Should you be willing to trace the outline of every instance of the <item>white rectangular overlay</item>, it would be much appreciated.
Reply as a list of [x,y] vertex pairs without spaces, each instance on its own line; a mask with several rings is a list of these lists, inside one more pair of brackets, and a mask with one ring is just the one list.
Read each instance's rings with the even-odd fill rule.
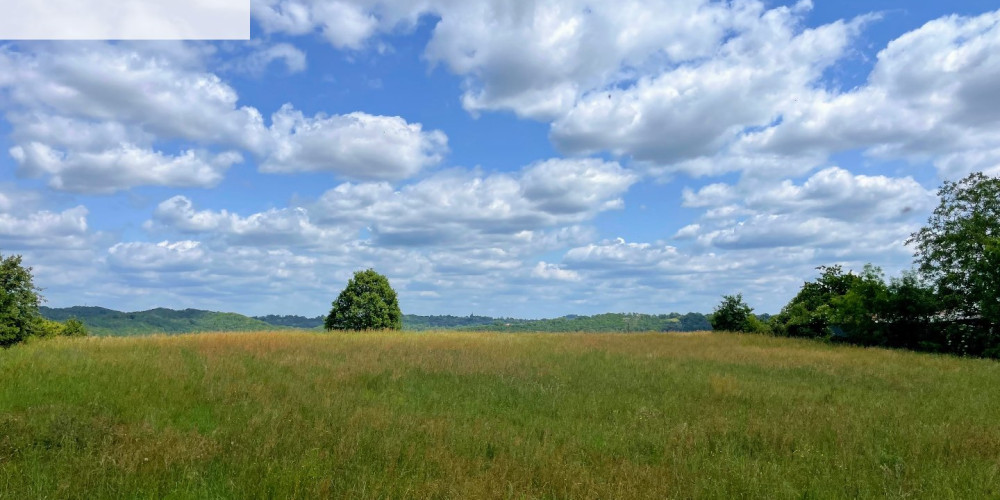
[[250,0],[0,0],[0,39],[17,40],[51,39],[58,40],[110,39],[133,40],[224,39],[250,39]]

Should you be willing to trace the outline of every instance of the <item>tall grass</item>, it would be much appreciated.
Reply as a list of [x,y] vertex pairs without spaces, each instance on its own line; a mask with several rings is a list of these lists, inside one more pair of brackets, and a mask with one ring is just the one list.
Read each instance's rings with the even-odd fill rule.
[[0,498],[317,498],[567,498],[977,498],[1000,497],[1000,362],[826,345],[806,341],[723,334],[322,334],[283,332],[162,337],[58,339],[14,347],[0,353]]

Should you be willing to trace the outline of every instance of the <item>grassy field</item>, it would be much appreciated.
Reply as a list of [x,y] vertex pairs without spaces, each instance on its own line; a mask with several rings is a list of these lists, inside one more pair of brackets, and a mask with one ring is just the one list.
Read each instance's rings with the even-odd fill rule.
[[1000,498],[1000,363],[754,336],[719,334],[490,334],[479,333],[337,334],[288,332],[48,340],[0,351],[0,498],[428,498]]

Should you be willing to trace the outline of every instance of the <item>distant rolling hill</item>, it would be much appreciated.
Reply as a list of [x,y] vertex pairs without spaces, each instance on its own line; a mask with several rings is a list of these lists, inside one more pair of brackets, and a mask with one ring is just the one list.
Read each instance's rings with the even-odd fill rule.
[[[41,315],[48,319],[60,321],[75,317],[84,323],[92,335],[111,336],[129,336],[159,333],[173,334],[215,331],[258,331],[295,328],[308,329],[322,329],[323,316],[309,317],[290,315],[273,315],[250,317],[235,313],[225,313],[194,309],[176,310],[161,308],[136,312],[122,312],[100,307],[75,306],[66,308],[40,307]],[[550,319],[529,320],[512,318],[496,318],[484,316],[420,315],[403,315],[404,330],[467,330],[521,332],[570,332],[589,331],[593,332],[640,331],[695,331],[712,329],[706,317],[700,313],[651,315],[630,313],[611,313],[591,316],[567,316]]]
[[274,325],[236,313],[226,313],[192,309],[176,310],[161,308],[136,312],[122,312],[100,307],[91,307],[77,306],[65,308],[51,308],[42,306],[39,310],[44,318],[61,321],[74,317],[83,322],[91,335],[112,336],[129,336],[159,333],[174,334],[213,331],[260,331],[277,329]]
[[308,317],[293,315],[272,315],[262,316],[254,316],[253,319],[259,320],[275,326],[308,329],[312,329],[321,328],[324,323],[324,316]]
[[[691,313],[683,314],[675,313],[656,315],[632,313],[608,313],[591,316],[572,315],[548,319],[537,319],[497,318],[486,316],[421,315],[405,314],[403,318],[403,330],[419,331],[426,330],[464,330],[510,332],[588,332],[671,331],[698,331],[711,330],[711,326],[706,316],[700,313]],[[277,326],[303,328],[322,328],[324,316],[313,317],[268,315],[253,317]]]

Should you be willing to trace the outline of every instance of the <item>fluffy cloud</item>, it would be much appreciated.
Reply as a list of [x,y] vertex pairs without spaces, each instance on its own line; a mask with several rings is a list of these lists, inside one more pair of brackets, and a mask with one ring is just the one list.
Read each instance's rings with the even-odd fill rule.
[[[911,257],[902,243],[934,204],[934,196],[896,163],[897,173],[876,164],[866,175],[829,166],[832,153],[861,150],[871,159],[899,158],[935,165],[943,178],[954,178],[974,169],[1000,173],[1000,111],[990,93],[1000,78],[998,13],[939,19],[893,41],[879,53],[867,82],[841,90],[829,77],[851,63],[852,44],[870,16],[807,28],[809,1],[771,8],[764,1],[554,1],[254,0],[254,16],[265,33],[322,36],[349,58],[380,55],[388,33],[403,34],[431,16],[424,61],[458,75],[462,106],[472,114],[501,110],[546,123],[553,146],[575,157],[536,162],[519,170],[437,169],[448,153],[448,136],[401,117],[354,112],[318,113],[309,102],[266,109],[253,107],[220,75],[306,68],[306,55],[290,44],[25,44],[0,47],[0,95],[10,127],[10,152],[21,176],[40,177],[53,189],[87,194],[108,193],[140,186],[213,187],[245,156],[267,173],[322,172],[337,180],[326,186],[275,182],[272,189],[293,202],[247,196],[235,211],[227,200],[239,182],[226,182],[216,194],[181,191],[152,209],[145,241],[106,241],[96,237],[76,196],[47,192],[44,198],[0,191],[0,248],[23,249],[42,259],[42,277],[56,283],[87,282],[102,297],[151,297],[151,305],[228,306],[257,312],[323,310],[353,270],[373,266],[390,275],[406,302],[422,312],[515,312],[682,309],[705,310],[723,293],[745,291],[753,304],[773,312],[822,264],[877,262],[893,272]],[[740,172],[684,191],[678,200],[662,199],[674,190],[651,185],[629,192],[642,178],[636,172],[660,174],[663,181]],[[597,218],[623,208],[628,195],[672,214]],[[97,271],[83,280],[59,267],[70,258]],[[78,250],[73,257],[42,255],[60,247]],[[642,234],[640,243],[611,238],[619,226],[626,237]],[[151,191],[129,194],[129,203],[144,203]],[[269,182],[249,177],[250,190]],[[131,220],[114,228],[130,235]]]
[[517,174],[484,174],[456,169],[445,171],[397,189],[384,182],[344,183],[324,193],[318,200],[295,207],[269,210],[244,217],[227,211],[196,210],[192,201],[184,196],[175,196],[159,204],[146,227],[151,230],[168,230],[187,235],[198,234],[221,238],[229,244],[262,246],[323,247],[330,251],[358,238],[361,231],[366,231],[374,245],[405,247],[445,247],[466,252],[482,248],[504,248],[504,255],[514,256],[578,243],[592,236],[592,231],[578,225],[605,211],[623,207],[621,197],[639,178],[616,163],[590,159],[575,160],[555,159],[529,165]]
[[[141,185],[208,187],[218,183],[229,166],[243,159],[234,149],[247,151],[257,157],[264,172],[328,171],[348,179],[402,179],[440,161],[447,150],[447,138],[440,130],[423,131],[420,124],[412,124],[399,117],[370,115],[361,112],[329,116],[320,112],[308,118],[288,104],[273,114],[270,127],[256,108],[238,105],[238,93],[216,75],[202,68],[206,56],[186,47],[173,51],[172,46],[89,44],[33,44],[16,51],[10,46],[0,47],[0,88],[8,97],[8,116],[16,145],[10,150],[25,175],[50,175],[50,185],[56,189],[92,193],[108,193]],[[305,64],[295,47],[278,44],[253,55],[262,64],[281,57],[293,70]],[[164,152],[165,145],[179,142],[193,146],[176,152]],[[212,149],[229,150],[218,155],[204,152]]]
[[770,179],[804,174],[838,151],[862,149],[875,156],[933,162],[944,177],[954,178],[975,170],[998,172],[1000,110],[989,95],[1000,74],[998,11],[974,17],[947,16],[893,40],[879,55],[866,84],[843,92],[823,81],[825,71],[849,54],[852,41],[874,14],[806,29],[801,27],[812,4],[808,1],[771,8],[752,0],[731,3],[691,0],[680,2],[585,2],[578,0],[511,3],[491,0],[456,3],[444,0],[417,2],[350,0],[323,3],[303,0],[260,0],[254,15],[266,30],[299,34],[322,30],[336,47],[360,48],[381,33],[411,29],[422,15],[439,17],[425,51],[425,59],[465,78],[463,105],[471,112],[503,110],[551,123],[551,141],[562,150],[574,154],[606,151],[644,164],[653,172],[713,175],[735,170]]
[[227,244],[270,247],[312,247],[323,246],[334,248],[352,236],[337,228],[321,228],[312,223],[305,209],[301,208],[274,209],[244,217],[225,211],[195,210],[193,202],[184,196],[175,196],[157,205],[153,215],[153,220],[146,224],[147,229],[156,229],[156,224],[186,234],[208,234],[222,238]]
[[411,177],[423,168],[440,162],[447,149],[447,137],[440,131],[423,132],[421,124],[411,124],[399,117],[374,116],[358,112],[345,115],[328,116],[320,114],[308,119],[289,105],[285,105],[273,115],[270,134],[273,144],[261,165],[261,171],[269,173],[282,173],[308,171],[331,171],[354,179],[401,179]]
[[957,178],[977,169],[997,173],[1000,142],[1000,106],[993,95],[1000,71],[1000,10],[975,17],[951,16],[935,20],[894,40],[880,53],[866,85],[842,94],[817,92],[802,100],[798,107],[786,111],[780,124],[745,136],[742,146],[745,150],[792,155],[807,151],[831,152],[863,148],[872,156],[932,161],[944,177]]
[[6,87],[13,104],[36,111],[47,110],[51,115],[77,118],[98,123],[119,122],[129,127],[136,126],[163,139],[183,139],[204,143],[220,142],[229,144],[245,142],[252,147],[252,138],[261,133],[262,123],[260,115],[254,107],[237,107],[238,93],[217,76],[190,65],[188,57],[198,57],[185,53],[182,58],[170,52],[146,51],[143,45],[114,45],[102,43],[79,43],[75,44],[34,44],[16,52],[10,46],[0,47],[0,87]]
[[786,8],[754,13],[761,17],[743,26],[738,34],[721,45],[716,56],[703,61],[685,63],[671,70],[639,78],[635,84],[624,89],[589,93],[571,109],[552,124],[551,138],[559,148],[573,153],[591,153],[605,150],[657,165],[671,164],[711,155],[739,137],[746,128],[765,126],[777,118],[779,110],[809,90],[825,69],[842,54],[858,24],[839,22],[799,32],[795,15]]
[[679,230],[674,236],[679,240],[693,240],[699,247],[723,250],[806,248],[820,251],[815,257],[833,260],[866,260],[900,268],[910,251],[903,245],[909,234],[919,227],[918,220],[932,208],[936,201],[935,195],[911,178],[855,175],[835,166],[817,172],[798,186],[789,179],[779,183],[759,183],[749,179],[735,185],[717,183],[706,186],[697,191],[684,190],[683,197],[684,206],[706,209],[700,220]]
[[161,307],[166,300],[178,307],[192,307],[205,309],[254,311],[293,310],[314,314],[324,313],[323,303],[327,297],[336,297],[332,280],[341,276],[322,276],[319,271],[330,266],[330,262],[320,262],[314,257],[296,254],[288,250],[245,247],[217,248],[196,240],[118,243],[108,249],[106,258],[111,274],[103,277],[106,283],[95,283],[88,292],[98,299],[128,294],[130,308]]
[[547,280],[572,281],[580,281],[580,276],[577,272],[560,268],[558,265],[548,263],[541,261],[536,264],[532,271],[533,276]]
[[[88,239],[87,210],[83,205],[59,212],[42,210],[19,215],[0,209],[0,247],[7,251],[29,248],[74,248],[86,244]],[[6,197],[0,197],[1,201]]]
[[776,312],[798,289],[803,281],[815,275],[815,266],[838,264],[857,270],[870,261],[884,267],[890,275],[908,267],[912,255],[903,243],[936,201],[935,195],[910,178],[856,175],[832,166],[801,181],[764,182],[748,177],[735,184],[716,183],[682,193],[682,205],[704,211],[697,221],[678,230],[672,242],[627,242],[621,238],[577,246],[566,251],[558,268],[575,273],[583,283],[595,284],[595,289],[576,298],[583,303],[611,305],[657,307],[645,294],[698,310],[717,302],[721,293],[743,292],[751,304],[763,311]]
[[500,173],[488,175],[457,170],[445,171],[395,191],[387,184],[343,184],[324,194],[313,208],[315,216],[328,223],[357,220],[369,226],[376,243],[394,245],[474,245],[499,234],[506,239],[511,235],[528,240],[536,239],[534,231],[584,222],[600,212],[622,207],[621,195],[639,178],[616,163],[590,159],[580,160],[554,159],[528,166],[517,175]]
[[[277,44],[253,47],[250,53],[224,66],[225,68],[259,77],[277,61],[283,63],[288,73],[297,73],[305,71],[307,67],[307,55],[290,43],[277,43]],[[253,40],[248,44],[253,45]]]
[[[517,291],[524,285],[553,301],[558,293],[549,287],[578,280],[577,272],[536,260],[542,254],[594,241],[594,230],[584,224],[601,212],[621,208],[623,195],[639,178],[613,161],[557,159],[530,164],[516,173],[484,174],[478,171],[447,170],[395,189],[386,182],[343,183],[314,201],[242,216],[227,210],[198,209],[187,196],[175,196],[160,203],[145,226],[153,235],[169,237],[161,243],[131,242],[115,244],[108,252],[108,262],[129,288],[168,288],[170,283],[215,287],[219,293],[237,293],[239,286],[264,287],[271,275],[274,289],[297,293],[312,289],[315,295],[294,306],[298,310],[321,297],[334,296],[350,270],[373,266],[392,277],[397,290],[416,308],[436,300],[430,291],[444,289],[460,294],[481,311],[501,311],[504,306],[492,299],[524,301]],[[265,279],[242,275],[245,269],[262,269]],[[273,274],[265,265],[287,270],[288,279]],[[292,278],[303,281],[304,287],[291,291]],[[213,285],[212,276],[226,283]]]
[[95,152],[59,151],[37,141],[10,148],[10,154],[18,164],[22,172],[30,176],[49,176],[49,185],[54,189],[95,194],[106,194],[142,185],[159,185],[177,187],[213,187],[221,181],[224,173],[232,164],[242,161],[242,155],[232,151],[216,155],[188,150],[172,156],[127,144],[117,148]]
[[53,205],[52,196],[43,196],[41,192],[20,190],[6,185],[0,187],[0,252],[4,255],[17,254],[22,255],[24,264],[32,268],[36,284],[46,289],[44,295],[49,298],[74,297],[81,284],[89,283],[96,277],[101,258],[100,248],[109,238],[108,234],[93,230],[88,221],[90,212],[83,204],[61,209]]
[[204,268],[206,253],[199,242],[188,240],[172,242],[165,241],[155,244],[140,242],[117,243],[108,250],[110,265],[122,270],[145,271],[149,270],[162,272],[183,271],[194,271]]
[[662,310],[656,304],[668,301],[680,309],[705,310],[707,305],[717,303],[720,294],[742,291],[754,306],[763,311],[776,311],[795,293],[805,277],[813,275],[817,251],[806,248],[781,248],[730,250],[724,253],[702,252],[697,249],[686,249],[664,243],[628,242],[619,238],[569,249],[563,258],[562,267],[577,273],[585,283],[596,283],[594,288],[581,295],[580,300],[608,310]]
[[[424,53],[430,64],[442,64],[465,79],[466,90],[461,100],[468,111],[511,110],[521,116],[553,121],[571,109],[582,95],[627,84],[642,75],[715,56],[727,39],[726,47],[762,54],[773,47],[770,31],[787,38],[786,32],[795,29],[796,17],[811,8],[808,1],[768,10],[758,1],[727,3],[704,0],[666,1],[596,1],[570,0],[512,3],[499,0],[468,1],[430,0],[420,2],[357,0],[322,2],[303,0],[255,0],[253,14],[265,31],[300,35],[320,30],[335,47],[358,49],[380,33],[411,29],[422,15],[439,17]],[[808,59],[819,49],[807,47],[792,58]],[[824,43],[807,37],[794,39],[800,45]]]
[[[194,240],[178,240],[155,243],[143,242],[118,243],[108,249],[108,262],[113,268],[124,273],[129,284],[159,287],[168,287],[179,281],[187,285],[217,287],[234,294],[245,293],[249,294],[265,292],[270,287],[297,285],[304,287],[316,286],[317,281],[316,268],[317,258],[296,254],[286,249],[263,249],[248,247],[216,248]],[[261,290],[255,292],[246,285],[252,284]],[[176,280],[173,273],[180,273]]]
[[879,176],[856,175],[838,167],[829,167],[814,174],[798,186],[788,179],[777,183],[761,184],[750,182],[737,186],[720,183],[710,184],[696,191],[685,189],[682,196],[684,207],[709,207],[716,210],[731,206],[729,213],[739,214],[744,209],[774,213],[815,215],[857,223],[873,220],[897,220],[911,217],[915,213],[926,213],[935,204],[936,196],[910,177],[898,178]]

